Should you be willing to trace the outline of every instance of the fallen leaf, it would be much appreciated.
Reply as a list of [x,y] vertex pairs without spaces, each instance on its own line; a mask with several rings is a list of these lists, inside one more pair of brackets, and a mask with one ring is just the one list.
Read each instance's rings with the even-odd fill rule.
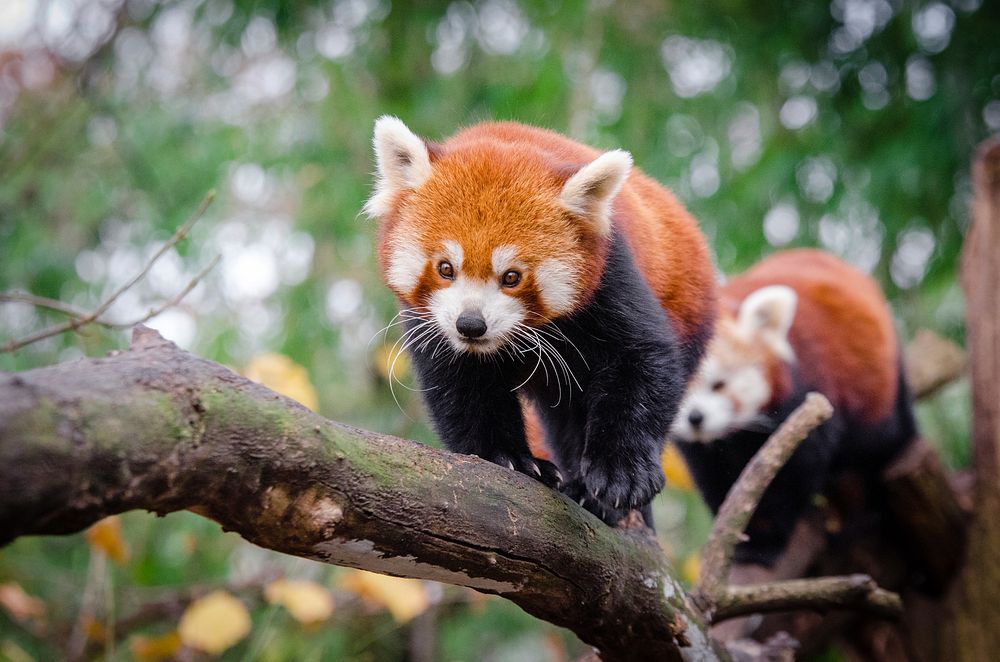
[[110,516],[99,521],[87,530],[86,535],[89,543],[93,549],[98,550],[106,555],[118,565],[122,565],[128,561],[129,555],[129,549],[122,536],[120,520],[118,516]]
[[270,604],[278,604],[286,608],[297,621],[304,624],[313,624],[326,620],[332,614],[334,607],[333,597],[329,591],[312,581],[279,579],[267,585],[265,589],[265,597]]
[[382,378],[389,380],[391,374],[393,379],[397,382],[402,381],[408,374],[410,370],[409,355],[405,352],[401,352],[392,345],[388,344],[383,344],[375,351],[374,362]]
[[172,631],[162,635],[156,636],[135,635],[129,640],[129,649],[133,657],[141,662],[156,662],[175,658],[182,644],[181,638],[177,631]]
[[685,559],[682,565],[681,572],[682,578],[690,585],[694,585],[700,577],[700,557],[698,553],[693,553]]
[[318,399],[316,391],[310,380],[307,369],[283,355],[274,353],[265,353],[255,357],[244,371],[244,376],[296,401],[314,411],[318,410]]
[[398,623],[406,623],[426,610],[430,602],[425,586],[420,580],[387,576],[361,570],[350,570],[342,576],[340,583],[341,587],[354,593],[373,603],[386,608]]
[[82,628],[88,640],[98,644],[105,644],[108,639],[108,633],[105,624],[99,620],[92,614],[87,613],[81,614],[81,622]]
[[182,642],[189,647],[212,654],[219,654],[241,641],[251,631],[251,620],[248,610],[242,602],[223,590],[216,590],[191,603],[181,617],[178,629],[178,633]]
[[13,619],[19,622],[36,621],[44,624],[46,618],[46,609],[43,601],[26,593],[17,582],[10,581],[0,585],[0,606],[11,615]]
[[34,658],[16,643],[10,639],[4,639],[0,645],[0,660],[7,662],[35,662]]
[[661,459],[662,466],[668,485],[674,488],[685,491],[694,491],[695,486],[687,466],[680,453],[674,444],[668,442],[662,454]]

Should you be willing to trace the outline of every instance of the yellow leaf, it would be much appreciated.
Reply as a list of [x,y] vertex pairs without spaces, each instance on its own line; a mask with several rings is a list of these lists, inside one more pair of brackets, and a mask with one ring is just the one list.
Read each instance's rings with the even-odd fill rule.
[[410,368],[409,358],[407,352],[400,352],[397,347],[394,351],[393,345],[386,344],[381,346],[375,351],[374,361],[379,373],[383,379],[390,380],[390,373],[395,381],[401,381],[409,374]]
[[122,536],[120,520],[117,516],[111,516],[101,520],[88,529],[86,535],[91,547],[105,554],[118,565],[122,565],[128,561],[129,555],[129,549]]
[[193,602],[182,615],[178,628],[178,632],[182,642],[189,647],[212,654],[220,654],[246,637],[251,628],[251,619],[248,611],[241,601],[223,590],[216,590]]
[[15,620],[19,622],[36,621],[44,624],[46,618],[46,609],[43,601],[26,593],[18,583],[12,581],[0,585],[0,606]]
[[0,644],[0,660],[7,662],[35,662],[34,658],[16,643],[10,639],[5,639]]
[[175,658],[182,644],[180,636],[176,630],[159,636],[152,636],[136,635],[130,639],[129,648],[133,658],[142,662],[156,662]]
[[668,443],[665,448],[661,457],[662,468],[666,477],[667,483],[671,487],[685,491],[694,491],[695,486],[686,464],[681,455],[674,444]]
[[98,644],[105,644],[108,638],[108,632],[106,626],[100,621],[95,618],[92,614],[85,613],[81,615],[81,623],[83,631],[86,635],[87,639]]
[[265,597],[270,604],[279,604],[285,607],[298,622],[305,624],[313,624],[326,620],[333,612],[334,604],[332,596],[328,590],[312,581],[278,579],[265,587]]
[[420,580],[387,576],[360,570],[350,570],[342,576],[341,586],[374,603],[386,608],[398,623],[406,623],[425,611],[429,605],[429,598],[424,584]]
[[284,355],[273,353],[265,353],[254,358],[244,371],[244,375],[249,379],[262,384],[270,389],[295,400],[314,411],[318,409],[318,400],[316,391],[309,378],[308,371],[303,367]]
[[700,557],[697,553],[693,553],[685,559],[682,565],[681,574],[684,580],[690,585],[694,585],[697,581],[700,575]]

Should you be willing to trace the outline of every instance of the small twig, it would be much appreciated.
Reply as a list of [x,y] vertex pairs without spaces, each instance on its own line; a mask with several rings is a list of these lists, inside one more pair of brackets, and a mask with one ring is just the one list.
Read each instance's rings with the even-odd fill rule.
[[86,317],[89,313],[85,310],[76,307],[70,304],[57,300],[35,295],[26,292],[14,291],[8,292],[0,293],[0,303],[24,303],[32,305],[36,307],[49,309],[73,317],[79,318]]
[[85,326],[96,323],[111,328],[129,327],[147,321],[167,308],[176,304],[193,289],[205,274],[218,263],[218,257],[211,262],[209,266],[192,279],[182,291],[168,302],[149,311],[147,315],[136,321],[125,324],[102,321],[101,317],[121,295],[147,275],[155,263],[167,252],[187,236],[193,226],[202,216],[215,197],[214,191],[210,191],[204,198],[195,212],[147,262],[139,272],[123,285],[116,290],[91,313],[82,313],[73,307],[54,300],[32,295],[9,294],[4,297],[27,297],[33,300],[26,301],[22,298],[16,300],[60,311],[73,316],[70,320],[41,330],[24,338],[12,340],[0,348],[0,353],[9,353],[35,342],[69,331],[75,331]]
[[111,328],[130,328],[146,322],[166,310],[179,304],[213,268],[217,265],[222,256],[218,255],[211,260],[209,264],[193,277],[183,289],[176,295],[169,300],[151,309],[142,317],[136,320],[124,323],[118,322],[109,322],[105,325]]
[[860,609],[885,618],[897,618],[902,612],[902,602],[897,594],[881,589],[870,576],[862,574],[848,576],[799,579],[753,585],[728,587],[715,603],[711,620],[713,624],[729,619],[750,614],[805,609],[822,611],[841,608]]
[[693,593],[704,606],[713,606],[724,593],[735,547],[743,537],[743,532],[769,484],[809,433],[832,415],[833,409],[828,400],[820,393],[810,392],[805,400],[776,430],[745,468],[731,489],[716,516],[712,530],[701,557],[701,576]]

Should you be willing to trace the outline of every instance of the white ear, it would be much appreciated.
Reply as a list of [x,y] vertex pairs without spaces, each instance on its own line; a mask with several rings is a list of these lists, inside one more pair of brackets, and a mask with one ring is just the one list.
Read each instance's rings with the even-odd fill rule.
[[797,294],[792,288],[782,285],[772,285],[753,291],[740,305],[738,316],[739,327],[752,336],[759,336],[779,357],[790,362],[795,360],[794,352],[788,341],[788,333],[794,319],[797,303]]
[[628,176],[632,165],[631,154],[622,150],[614,150],[605,153],[576,172],[565,184],[560,195],[560,200],[569,210],[590,220],[595,231],[602,236],[606,236],[611,230],[611,203]]
[[430,157],[425,143],[417,136],[398,118],[386,115],[379,118],[375,123],[373,143],[377,167],[377,174],[372,195],[364,206],[365,213],[372,218],[380,217],[388,212],[393,198],[400,191],[418,188],[428,179],[431,173]]

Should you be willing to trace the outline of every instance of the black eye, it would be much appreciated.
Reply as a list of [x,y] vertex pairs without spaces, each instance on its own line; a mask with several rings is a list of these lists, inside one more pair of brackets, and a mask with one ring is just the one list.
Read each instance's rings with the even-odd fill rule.
[[725,382],[722,380],[718,380],[713,382],[710,389],[714,392],[718,392],[722,390],[725,386]]
[[509,270],[503,275],[501,280],[504,287],[513,287],[517,285],[521,280],[521,276],[520,272],[513,270]]
[[454,269],[452,265],[447,261],[441,261],[438,266],[438,271],[440,275],[444,278],[449,280],[454,278]]

